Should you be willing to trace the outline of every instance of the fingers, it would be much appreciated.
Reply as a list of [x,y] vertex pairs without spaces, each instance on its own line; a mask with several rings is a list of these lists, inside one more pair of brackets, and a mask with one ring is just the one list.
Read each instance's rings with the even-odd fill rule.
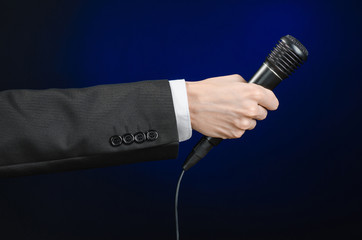
[[255,102],[253,101],[254,102],[249,102],[247,107],[245,107],[245,109],[240,110],[240,115],[238,115],[242,118],[243,117],[248,117],[252,119],[260,120],[264,120],[267,116],[268,113],[266,109]]
[[273,92],[257,84],[248,84],[238,73],[233,75],[223,76],[205,79],[192,84],[186,81],[186,85],[191,123],[192,128],[207,136],[227,138],[238,138],[242,136],[245,131],[255,129],[258,120],[264,120],[267,116],[269,110],[276,110],[279,104],[278,100]]
[[250,122],[250,125],[248,129],[246,130],[251,130],[255,128],[257,123],[256,120],[252,119]]
[[247,118],[243,118],[238,120],[237,120],[235,125],[236,129],[243,130],[243,131],[247,130],[251,130],[255,128],[256,124],[257,123],[255,119]]
[[254,98],[258,103],[260,105],[269,110],[275,110],[278,108],[279,104],[279,102],[274,93],[270,90],[258,85],[251,83],[253,85],[254,89],[254,90],[252,93],[252,94]]
[[257,115],[253,116],[252,117],[257,120],[263,120],[267,117],[267,113],[268,113],[266,109],[263,107],[259,105],[258,104],[257,110],[258,108],[258,112]]

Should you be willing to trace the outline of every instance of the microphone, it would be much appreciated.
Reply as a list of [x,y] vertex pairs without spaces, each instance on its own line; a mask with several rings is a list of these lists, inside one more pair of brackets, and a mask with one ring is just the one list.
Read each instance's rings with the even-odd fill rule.
[[[286,35],[280,39],[279,43],[278,43],[267,57],[263,64],[250,80],[249,83],[252,83],[260,85],[268,89],[272,90],[283,80],[289,76],[308,59],[308,51],[297,39],[290,35]],[[203,136],[200,140],[194,147],[183,164],[183,170],[186,171],[189,169],[202,159],[211,149],[219,144],[224,139]]]

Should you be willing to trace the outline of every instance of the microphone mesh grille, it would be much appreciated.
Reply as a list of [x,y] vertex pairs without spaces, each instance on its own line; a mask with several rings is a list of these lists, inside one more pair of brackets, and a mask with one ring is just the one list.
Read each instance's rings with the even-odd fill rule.
[[[285,75],[285,78],[291,75],[299,66],[303,64],[303,59],[299,56],[298,55],[292,47],[283,41],[281,39],[279,42],[274,48],[269,55],[268,54],[267,60],[276,67],[279,71]],[[292,44],[305,54],[304,50],[306,51],[305,47],[302,48],[293,41],[292,40]],[[287,37],[291,36],[289,35],[285,36]]]

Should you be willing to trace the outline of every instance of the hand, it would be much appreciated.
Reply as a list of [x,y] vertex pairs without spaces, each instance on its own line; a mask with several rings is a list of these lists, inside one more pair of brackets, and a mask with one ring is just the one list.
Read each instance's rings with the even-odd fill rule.
[[210,78],[201,81],[191,82],[186,82],[187,93],[188,97],[191,125],[193,129],[207,136],[225,139],[239,138],[244,134],[245,130],[250,130],[255,128],[256,124],[256,120],[262,120],[266,118],[267,114],[267,110],[277,110],[279,103],[273,92],[261,86],[251,83],[247,83],[239,74]]

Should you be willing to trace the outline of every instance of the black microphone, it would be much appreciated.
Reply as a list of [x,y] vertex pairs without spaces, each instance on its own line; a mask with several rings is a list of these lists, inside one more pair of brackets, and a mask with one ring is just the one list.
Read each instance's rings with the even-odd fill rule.
[[[301,65],[307,60],[308,54],[307,50],[297,39],[290,35],[286,35],[280,39],[280,41],[267,57],[263,64],[251,79],[249,82],[260,85],[268,89],[272,90],[283,80],[289,76]],[[219,144],[224,139],[203,136],[200,140],[194,147],[183,164],[184,171],[188,170],[204,157],[211,149]]]

